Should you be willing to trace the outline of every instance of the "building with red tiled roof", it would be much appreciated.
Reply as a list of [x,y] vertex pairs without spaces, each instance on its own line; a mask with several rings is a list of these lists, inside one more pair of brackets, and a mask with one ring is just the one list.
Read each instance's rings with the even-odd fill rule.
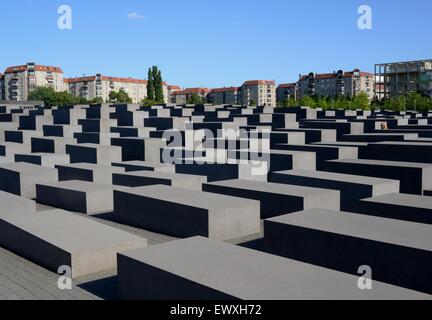
[[[144,79],[140,79],[108,76],[97,74],[97,75],[65,79],[65,83],[67,84],[68,90],[73,96],[85,98],[91,100],[98,98],[102,99],[102,101],[108,101],[110,92],[115,91],[124,90],[132,100],[133,103],[141,103],[147,96],[147,87],[148,81]],[[167,83],[163,82],[164,101],[168,103],[171,91],[175,91],[175,86],[168,86]]]
[[112,90],[116,92],[123,90],[127,93],[132,100],[133,103],[139,103],[147,97],[147,80],[141,79],[127,78],[107,76],[99,74],[96,75],[65,79],[68,87],[68,92],[74,96],[84,98],[88,100],[92,100],[98,98],[105,102],[109,100],[109,95]]
[[297,100],[297,83],[289,83],[285,84],[279,84],[276,90],[276,95],[277,103],[281,103],[288,100],[293,99]]
[[374,77],[372,73],[367,72],[363,72],[358,69],[351,71],[345,72],[341,70],[330,73],[319,74],[311,73],[307,75],[300,75],[298,83],[298,97],[301,98],[308,95],[314,95],[328,97],[334,97],[338,95],[352,98],[356,94],[363,93],[367,94],[369,99],[372,100],[374,95]]
[[240,91],[241,91],[239,87],[224,87],[222,88],[217,88],[213,89],[209,92],[208,97],[207,99],[209,103],[220,104],[227,104],[234,105],[239,104],[240,95]]
[[241,87],[241,91],[240,96],[241,96],[240,103],[244,105],[248,105],[267,106],[276,107],[276,85],[275,81],[271,80],[249,80],[244,83]]
[[6,100],[24,101],[28,99],[29,93],[38,87],[44,86],[53,88],[56,91],[64,91],[63,71],[59,67],[51,66],[46,66],[40,65],[30,62],[25,65],[6,67],[4,78],[4,96]]
[[185,88],[187,89],[177,91],[173,91],[171,94],[171,100],[170,102],[178,104],[187,104],[188,101],[191,96],[196,94],[204,100],[206,101],[207,99],[207,95],[209,94],[210,90],[207,88]]

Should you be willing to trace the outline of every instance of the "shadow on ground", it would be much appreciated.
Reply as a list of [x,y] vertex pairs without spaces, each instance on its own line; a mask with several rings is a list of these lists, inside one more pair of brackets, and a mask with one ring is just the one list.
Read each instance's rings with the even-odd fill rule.
[[89,292],[90,293],[104,300],[118,300],[118,287],[117,276],[112,276],[104,278],[84,283],[78,285],[78,287]]

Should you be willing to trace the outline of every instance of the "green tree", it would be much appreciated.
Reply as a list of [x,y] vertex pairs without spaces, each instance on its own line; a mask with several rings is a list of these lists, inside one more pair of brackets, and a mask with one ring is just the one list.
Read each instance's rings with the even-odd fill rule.
[[154,85],[153,72],[152,68],[149,68],[148,71],[148,75],[147,92],[147,98],[150,100],[154,100],[155,94],[155,89]]
[[329,103],[326,98],[322,97],[320,98],[316,101],[316,105],[318,108],[327,109],[329,108]]
[[141,103],[142,105],[146,107],[150,107],[154,105],[155,105],[159,104],[154,100],[148,99],[150,98],[146,98],[142,100]]
[[347,110],[345,109],[350,109],[351,105],[351,101],[349,100],[344,96],[337,96],[334,101],[333,104],[333,108],[336,109],[342,109]]
[[162,74],[160,70],[159,70],[157,66],[152,66],[148,71],[147,95],[147,98],[151,101],[156,101],[156,103],[164,103],[165,97],[164,99],[163,83]]
[[[56,92],[53,88],[49,87],[38,87],[29,93],[28,100],[33,101],[43,101],[47,107],[58,106],[62,106],[70,104],[74,104],[81,103],[78,99],[74,97],[66,91],[60,92]],[[88,101],[84,102],[85,103]]]
[[90,103],[95,104],[102,104],[104,102],[102,97],[96,97],[90,101]]
[[253,107],[257,105],[255,101],[254,100],[250,100],[249,105],[250,106],[252,106]]
[[416,93],[410,93],[405,96],[406,107],[408,109],[420,111],[427,111],[432,109],[432,101],[430,97],[423,94],[423,93],[418,92]]
[[299,102],[300,106],[305,106],[313,108],[316,108],[317,105],[315,99],[313,97],[309,96],[305,96],[301,98]]
[[362,92],[358,94],[353,97],[352,102],[351,108],[354,109],[360,109],[365,110],[370,108],[370,103],[367,94]]
[[156,66],[154,72],[154,76],[155,96],[155,100],[161,103],[164,103],[163,83],[162,75],[160,69],[159,71],[157,67]]
[[109,95],[109,98],[110,102],[115,103],[132,103],[132,100],[126,92],[122,89],[121,88],[118,92],[114,91],[111,91]]
[[205,102],[203,98],[196,93],[192,93],[187,99],[187,104],[203,104]]

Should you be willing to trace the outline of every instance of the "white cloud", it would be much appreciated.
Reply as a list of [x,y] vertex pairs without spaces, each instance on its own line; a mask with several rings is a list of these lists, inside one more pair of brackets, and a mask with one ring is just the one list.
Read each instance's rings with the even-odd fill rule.
[[147,17],[138,13],[134,12],[130,12],[132,13],[128,13],[127,16],[128,19],[147,19]]

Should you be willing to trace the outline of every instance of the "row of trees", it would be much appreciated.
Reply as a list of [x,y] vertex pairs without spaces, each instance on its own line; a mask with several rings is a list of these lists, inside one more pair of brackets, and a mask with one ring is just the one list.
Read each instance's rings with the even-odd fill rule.
[[373,100],[371,106],[373,108],[384,108],[389,110],[400,111],[408,110],[421,111],[432,111],[432,101],[431,97],[427,96],[420,92],[415,93],[411,93],[391,99],[384,99],[380,101],[376,99]]
[[[58,92],[50,87],[37,87],[35,90],[31,91],[29,95],[28,100],[33,101],[43,101],[47,107],[60,106],[76,104],[87,104],[104,103],[103,99],[99,97],[89,100],[83,97],[76,97],[72,95],[66,91]],[[127,93],[123,90],[119,90],[118,92],[112,91],[109,95],[109,103],[132,103],[132,100]]]
[[[53,88],[49,87],[39,87],[29,93],[28,100],[33,101],[43,101],[47,107],[58,106],[62,106],[72,104],[85,104],[90,102],[86,99],[81,97],[75,97],[66,91],[60,92],[56,92]],[[91,101],[91,103],[97,103],[96,98],[95,101]]]
[[431,98],[421,93],[410,93],[400,97],[378,100],[380,99],[375,99],[371,102],[365,93],[361,93],[351,98],[343,96],[331,97],[309,96],[304,96],[298,101],[292,98],[279,103],[277,107],[294,107],[299,105],[304,106],[308,106],[312,108],[333,109],[348,109],[352,110],[361,109],[365,110],[370,109],[384,109],[396,111],[410,110],[423,111],[432,110],[432,102]]
[[365,93],[360,93],[352,98],[348,98],[344,96],[331,97],[313,96],[303,96],[298,102],[294,99],[288,99],[279,104],[279,107],[292,107],[300,105],[303,106],[308,106],[312,108],[333,109],[370,109],[370,103],[368,97]]

